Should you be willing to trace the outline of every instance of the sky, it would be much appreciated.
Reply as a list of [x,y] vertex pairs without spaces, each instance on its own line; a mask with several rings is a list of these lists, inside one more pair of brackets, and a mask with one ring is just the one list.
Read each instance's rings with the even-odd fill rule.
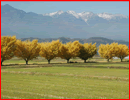
[[76,13],[80,13],[85,11],[92,12],[97,14],[98,13],[102,13],[104,12],[114,14],[121,14],[129,16],[129,2],[118,2],[120,1],[116,2],[87,2],[89,1],[83,2],[78,1],[80,2],[43,2],[45,1],[41,2],[28,2],[30,1],[22,2],[17,2],[11,1],[13,2],[1,2],[1,6],[2,5],[8,4],[15,8],[23,10],[26,12],[33,12],[38,14],[42,14],[55,12],[61,10],[65,12],[65,11],[72,10],[76,12]]

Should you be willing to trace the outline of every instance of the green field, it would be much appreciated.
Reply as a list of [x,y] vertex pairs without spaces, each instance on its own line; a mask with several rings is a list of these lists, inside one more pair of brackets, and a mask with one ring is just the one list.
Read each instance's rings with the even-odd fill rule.
[[124,62],[120,62],[120,60],[114,60],[109,62],[108,64],[105,59],[99,58],[95,58],[91,59],[86,63],[82,63],[84,62],[80,59],[76,58],[77,59],[72,59],[69,61],[76,61],[79,63],[71,63],[67,64],[66,61],[58,58],[51,61],[51,64],[47,64],[47,62],[45,59],[38,57],[40,58],[29,61],[29,65],[25,65],[25,61],[17,58],[14,58],[10,60],[4,62],[3,65],[1,69],[1,99],[129,99],[129,62],[125,62],[128,60],[124,60]]

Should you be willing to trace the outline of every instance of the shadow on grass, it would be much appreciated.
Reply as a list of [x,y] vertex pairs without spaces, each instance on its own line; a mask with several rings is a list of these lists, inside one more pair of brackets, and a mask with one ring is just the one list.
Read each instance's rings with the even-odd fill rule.
[[[113,66],[107,65],[109,66],[104,66],[100,65],[100,66],[97,64],[109,64],[107,63],[93,62],[88,62],[84,63],[80,62],[81,63],[58,63],[44,64],[39,64],[35,63],[26,65],[27,64],[13,64],[5,65],[1,66],[1,69],[16,68],[36,68],[40,67],[38,68],[43,67],[72,67],[87,68],[106,68],[111,69],[109,68],[123,69],[129,69],[129,67],[117,66]],[[95,63],[99,66],[93,65],[86,65],[90,63],[90,64]],[[116,63],[108,63],[111,64],[118,64]]]
[[62,64],[68,64],[66,65],[71,64],[96,64],[94,63],[99,64],[128,64],[130,63],[126,61],[120,62],[101,62],[89,61],[85,62],[87,63],[81,62],[75,62],[77,63],[73,62],[69,63],[64,62],[60,63],[59,62],[57,63],[49,63],[51,64],[45,63],[46,64],[40,63],[33,63],[26,65],[26,64],[21,64],[15,63],[16,64],[11,64],[1,65],[4,66],[11,66],[20,65],[24,65],[28,66],[29,65],[49,65]]
[[23,64],[9,64],[7,65],[3,65],[2,64],[1,69],[14,68],[30,68],[43,67],[52,67],[52,65],[50,64],[27,64],[29,65]]

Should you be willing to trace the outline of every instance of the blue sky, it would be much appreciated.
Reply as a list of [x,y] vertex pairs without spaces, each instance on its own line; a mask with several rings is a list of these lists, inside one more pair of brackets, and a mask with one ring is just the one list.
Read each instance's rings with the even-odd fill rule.
[[85,11],[89,11],[95,13],[101,13],[105,12],[115,14],[123,14],[129,16],[129,2],[86,2],[88,1],[84,2],[17,2],[11,1],[13,2],[1,2],[1,6],[2,5],[8,4],[14,7],[15,8],[23,10],[27,12],[33,12],[38,14],[42,14],[54,12],[60,10],[66,11],[71,10],[72,10],[78,13]]

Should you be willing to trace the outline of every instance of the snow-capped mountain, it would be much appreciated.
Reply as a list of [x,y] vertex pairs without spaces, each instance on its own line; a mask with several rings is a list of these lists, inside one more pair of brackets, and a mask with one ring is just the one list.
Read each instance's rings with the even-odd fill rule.
[[[65,12],[67,12],[67,13],[72,15],[78,19],[78,18],[82,18],[87,24],[87,21],[93,17],[99,17],[107,20],[118,19],[118,20],[120,19],[127,18],[125,19],[130,18],[128,16],[121,14],[116,14],[104,13],[106,12],[102,13],[95,14],[92,12],[85,12],[77,13],[74,11],[70,10]],[[61,10],[56,12],[51,13],[43,14],[43,16],[49,16],[54,17],[52,16],[59,15],[59,16],[64,13],[66,13]]]
[[76,17],[77,18],[81,17],[74,11],[67,11],[67,13],[72,15]]
[[97,14],[98,16],[108,20],[112,19],[116,19],[116,17],[121,18],[119,19],[124,18],[129,18],[129,17],[122,14],[115,14],[105,13],[106,12]]
[[59,11],[45,14],[42,15],[45,16],[49,16],[53,17],[57,15],[60,15],[64,13],[68,13],[68,14],[72,15],[78,19],[81,18],[86,22],[87,22],[87,20],[93,16],[97,16],[95,14],[91,12],[87,12],[77,13],[76,12],[71,10],[64,12],[61,10]]
[[60,10],[56,12],[43,14],[43,16],[50,16],[59,15],[63,13],[65,13],[61,10]]
[[97,15],[91,12],[84,12],[80,13],[76,13],[87,23],[88,19],[90,19],[93,15],[93,17],[96,16],[97,16]]

